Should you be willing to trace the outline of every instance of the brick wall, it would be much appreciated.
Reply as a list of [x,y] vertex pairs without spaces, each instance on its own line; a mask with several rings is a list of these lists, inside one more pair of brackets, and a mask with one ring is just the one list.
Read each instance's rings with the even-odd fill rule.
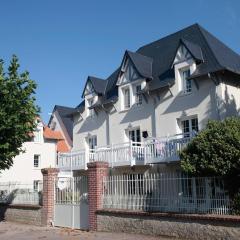
[[40,226],[41,224],[41,215],[42,207],[37,205],[0,205],[0,221],[4,220],[9,221],[18,222],[27,224],[38,225]]
[[46,169],[42,169],[43,179],[43,189],[42,206],[43,204],[42,213],[42,225],[49,226],[51,226],[53,222],[54,218],[54,204],[55,180],[57,177],[59,170],[60,169],[52,168],[44,168]]
[[91,162],[93,163],[88,163],[88,191],[89,211],[89,229],[92,230],[97,230],[97,221],[96,210],[101,209],[102,207],[102,190],[103,192],[102,185],[102,181],[105,176],[107,176],[108,172],[108,163],[104,162]]

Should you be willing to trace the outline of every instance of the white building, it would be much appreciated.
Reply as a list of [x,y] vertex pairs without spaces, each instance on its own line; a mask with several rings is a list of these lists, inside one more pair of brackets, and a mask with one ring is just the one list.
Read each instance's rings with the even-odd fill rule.
[[64,143],[60,132],[51,130],[47,127],[43,125],[43,123],[39,120],[36,130],[33,135],[32,140],[24,143],[22,147],[25,151],[14,158],[13,163],[9,170],[2,171],[0,174],[0,182],[1,184],[9,182],[13,183],[26,184],[32,185],[36,188],[38,187],[38,183],[42,180],[41,168],[55,167],[57,158],[57,151],[66,150],[67,149]]
[[[62,154],[59,158],[58,167],[67,170],[81,170],[86,169],[86,163],[90,161],[107,161],[117,171],[145,172],[151,169],[158,169],[163,167],[172,171],[178,169],[178,150],[185,146],[192,136],[205,127],[209,119],[223,120],[226,116],[238,115],[240,106],[240,56],[234,52],[199,25],[195,24],[189,27],[140,48],[135,52],[126,51],[123,57],[122,62],[118,69],[106,79],[101,79],[94,77],[88,77],[82,96],[83,100],[69,115],[73,120],[73,146],[71,154]],[[153,162],[156,167],[152,167]]]

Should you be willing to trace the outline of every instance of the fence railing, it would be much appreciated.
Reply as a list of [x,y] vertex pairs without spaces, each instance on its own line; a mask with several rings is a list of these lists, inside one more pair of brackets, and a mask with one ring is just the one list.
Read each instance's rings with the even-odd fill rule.
[[42,203],[42,181],[38,181],[34,186],[34,184],[13,182],[0,182],[0,203],[9,204],[22,204],[41,205]]
[[119,166],[123,166],[144,165],[148,164],[166,162],[175,161],[179,161],[179,152],[189,143],[191,139],[194,135],[193,133],[188,133],[184,134],[180,134],[164,138],[157,139],[157,138],[148,140],[143,142],[133,142],[133,141],[117,144],[107,145],[109,146],[96,147],[95,149],[83,150],[77,152],[63,153],[59,153],[57,166],[62,169],[74,170],[81,169],[85,169],[88,162],[99,161],[104,161],[108,162],[110,167]]
[[106,177],[103,181],[103,208],[125,209],[158,212],[192,213],[197,213],[228,214],[230,211],[230,201],[227,193],[224,188],[224,182],[219,178],[202,178],[188,177],[176,174],[176,175],[165,173],[157,173],[153,174],[136,174],[112,176]]
[[64,205],[73,204],[79,204],[81,200],[82,201],[87,201],[88,199],[87,192],[88,194],[88,186],[87,188],[88,181],[87,176],[78,176],[80,177],[68,178],[59,178],[55,179],[55,203],[58,204],[66,204]]

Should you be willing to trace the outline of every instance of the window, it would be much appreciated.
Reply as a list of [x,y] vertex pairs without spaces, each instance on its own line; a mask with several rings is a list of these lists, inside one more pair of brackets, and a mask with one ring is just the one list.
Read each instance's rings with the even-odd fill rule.
[[[94,117],[95,114],[94,109],[89,109],[89,115],[90,117]],[[88,102],[89,107],[93,106],[94,101],[93,97],[92,99],[89,99]]]
[[123,89],[124,101],[124,109],[129,109],[130,107],[130,89],[129,88],[125,88]]
[[40,181],[38,180],[34,180],[33,183],[33,190],[38,192],[39,190],[39,185]]
[[186,69],[188,70],[183,70],[181,73],[182,83],[183,89],[183,93],[191,93],[192,91],[192,81],[188,79],[190,76],[190,69]]
[[141,142],[141,138],[140,129],[133,129],[135,130],[131,130],[128,132],[129,136],[129,140],[131,140],[133,142]]
[[190,119],[184,120],[180,123],[182,123],[182,131],[184,135],[184,137],[189,137],[191,133],[198,132],[199,128],[198,130],[198,119],[196,118],[192,118]]
[[34,168],[39,168],[40,164],[40,155],[34,155]]
[[141,85],[137,85],[136,88],[136,103],[137,105],[141,105],[142,103],[142,94],[140,93],[141,91]]
[[88,141],[89,147],[90,150],[95,149],[97,145],[97,136],[91,136],[93,137],[89,137]]

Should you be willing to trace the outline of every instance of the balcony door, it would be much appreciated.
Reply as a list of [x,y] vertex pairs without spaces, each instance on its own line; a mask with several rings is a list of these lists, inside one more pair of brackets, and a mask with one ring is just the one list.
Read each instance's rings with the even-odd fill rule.
[[91,150],[96,148],[97,144],[97,136],[93,136],[89,137],[88,141],[89,149]]
[[190,137],[190,134],[198,132],[199,128],[198,127],[198,118],[196,117],[192,118],[186,119],[182,121],[181,120],[182,132],[184,137]]
[[139,143],[137,142],[141,142],[141,135],[140,128],[136,128],[138,129],[129,130],[128,132],[128,136],[130,141],[134,142],[134,144]]

